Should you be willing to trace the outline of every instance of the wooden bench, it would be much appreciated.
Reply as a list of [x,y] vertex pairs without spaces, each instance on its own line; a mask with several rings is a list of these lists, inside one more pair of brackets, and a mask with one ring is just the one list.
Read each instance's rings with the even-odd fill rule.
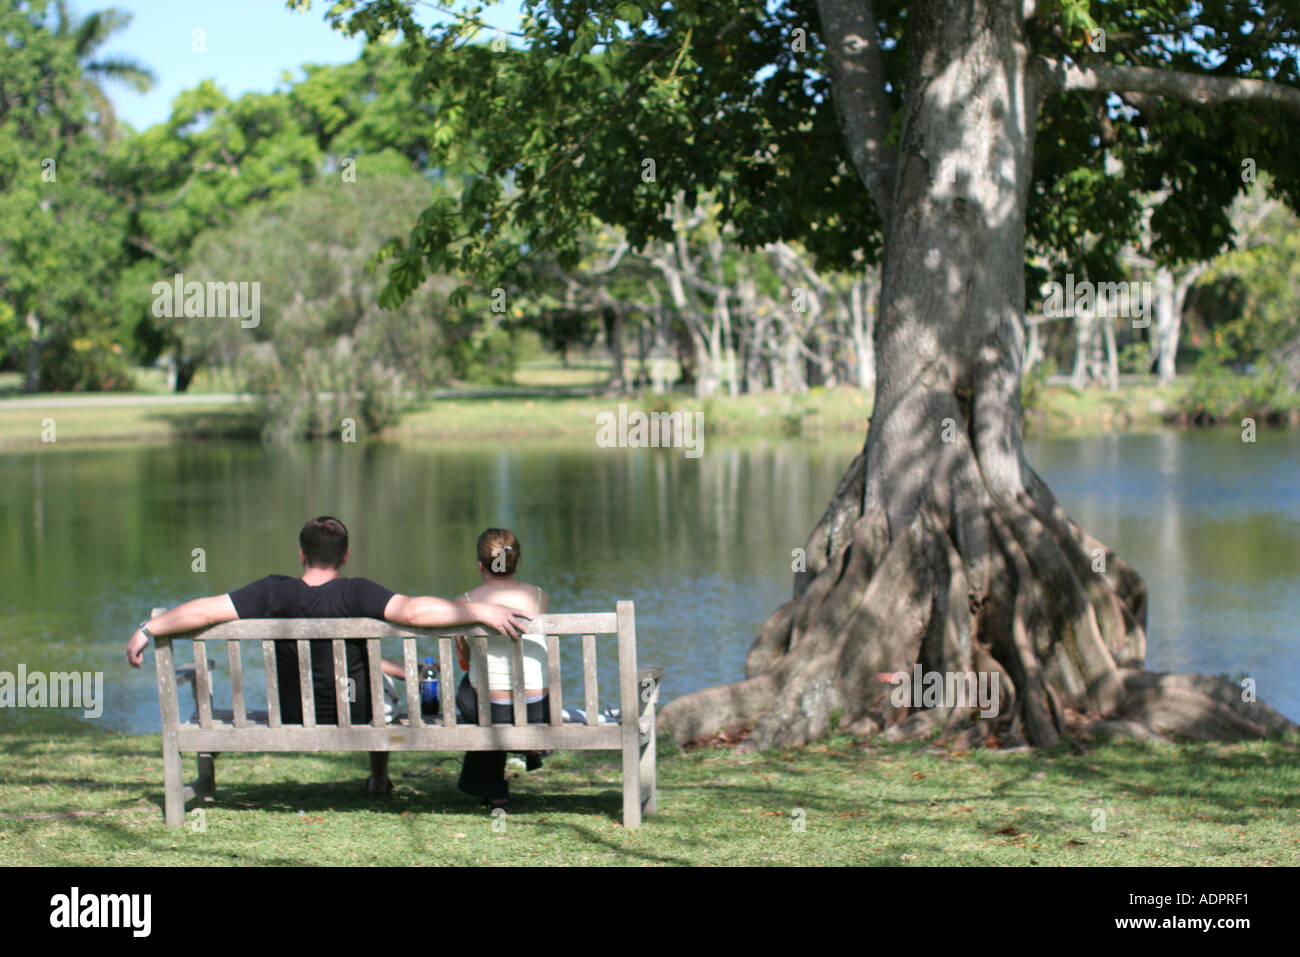
[[[623,822],[626,827],[640,827],[642,815],[656,812],[655,709],[663,668],[637,668],[634,605],[620,600],[614,613],[539,615],[528,631],[546,636],[550,724],[526,724],[522,644],[513,642],[512,685],[514,724],[491,724],[489,695],[478,695],[478,724],[457,724],[452,639],[459,634],[468,638],[478,688],[487,688],[487,630],[480,628],[425,629],[400,626],[376,619],[244,619],[179,634],[154,637],[162,728],[166,825],[181,826],[188,801],[211,801],[215,794],[215,757],[219,752],[264,751],[443,751],[622,750]],[[316,724],[309,644],[311,640],[332,640],[338,725]],[[621,715],[617,723],[600,723],[595,635],[617,635]],[[380,639],[402,639],[408,715],[392,725],[385,721]],[[303,724],[282,725],[274,641],[293,640],[297,643]],[[564,723],[560,641],[581,638],[586,724]],[[351,723],[345,639],[366,640],[372,718],[368,726]],[[417,638],[438,639],[440,716],[427,719],[421,714]],[[245,704],[244,642],[261,641],[267,711],[249,710]],[[230,675],[231,708],[214,709],[208,644],[225,640]],[[192,680],[196,707],[188,721],[180,720],[178,684]],[[193,639],[194,664],[176,668],[173,641]],[[189,786],[183,783],[181,752],[197,754],[199,778]]]

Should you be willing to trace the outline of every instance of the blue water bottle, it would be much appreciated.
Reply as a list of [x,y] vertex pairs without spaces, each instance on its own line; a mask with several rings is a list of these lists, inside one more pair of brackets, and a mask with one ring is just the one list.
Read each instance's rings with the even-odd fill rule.
[[439,684],[434,657],[425,657],[420,674],[421,710],[422,715],[436,716],[439,712]]

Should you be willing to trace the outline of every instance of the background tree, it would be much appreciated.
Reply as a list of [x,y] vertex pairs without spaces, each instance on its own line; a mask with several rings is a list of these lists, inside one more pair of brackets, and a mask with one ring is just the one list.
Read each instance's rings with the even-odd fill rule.
[[490,328],[484,303],[451,308],[446,299],[457,283],[450,277],[432,277],[396,311],[376,305],[382,277],[367,269],[367,260],[389,235],[409,229],[432,193],[424,178],[361,175],[355,182],[334,181],[311,187],[244,211],[230,226],[201,234],[184,265],[186,281],[259,282],[260,321],[250,329],[236,317],[180,317],[163,321],[188,354],[200,361],[235,366],[258,397],[262,433],[273,441],[338,433],[345,418],[355,420],[357,437],[391,423],[407,398],[456,375],[460,349],[488,355],[509,354],[507,331]]
[[105,145],[91,133],[87,80],[78,61],[79,52],[66,36],[48,29],[47,4],[0,1],[0,299],[6,304],[0,317],[0,341],[8,351],[24,355],[25,391],[125,387],[129,384],[123,351],[114,341],[112,290],[120,264],[124,217],[106,188],[104,171],[108,161]]
[[168,120],[130,138],[112,172],[113,189],[129,215],[125,247],[126,264],[118,281],[116,308],[141,360],[151,362],[165,349],[169,353],[170,380],[175,391],[185,391],[199,367],[200,358],[185,351],[178,340],[165,335],[151,313],[153,283],[173,277],[188,258],[191,245],[202,231],[226,226],[246,209],[317,182],[323,166],[323,153],[303,128],[286,93],[248,94],[232,101],[209,80],[176,96]]
[[117,82],[143,94],[151,89],[157,78],[148,67],[134,59],[117,55],[101,55],[100,49],[112,35],[126,28],[133,19],[131,13],[112,8],[91,13],[79,18],[71,14],[65,0],[56,0],[54,7],[58,17],[53,31],[57,38],[70,44],[82,72],[81,88],[93,107],[98,129],[105,138],[112,138],[116,131],[116,114],[111,100],[104,90],[104,82]]

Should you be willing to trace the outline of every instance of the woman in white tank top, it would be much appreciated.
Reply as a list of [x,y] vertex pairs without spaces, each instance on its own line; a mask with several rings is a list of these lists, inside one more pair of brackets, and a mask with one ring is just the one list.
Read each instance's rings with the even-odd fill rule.
[[[487,660],[490,697],[492,701],[508,702],[512,700],[513,639],[498,634],[487,638]],[[525,678],[526,699],[529,704],[539,700],[547,692],[547,649],[545,635],[525,632],[520,638]],[[462,668],[467,671],[470,685],[478,692],[478,676],[469,666],[468,643],[458,637],[458,655]],[[518,608],[532,618],[543,614],[545,607],[545,597],[540,587],[522,586],[535,589],[532,608],[524,609],[520,604],[510,603],[509,607]],[[491,599],[483,597],[484,589],[476,588],[472,597],[469,591],[460,596],[466,601],[488,601],[507,604],[499,594],[494,593]]]
[[[549,610],[547,597],[540,587],[515,580],[515,574],[521,555],[520,545],[515,535],[506,529],[490,528],[480,535],[477,545],[478,570],[483,583],[460,596],[464,601],[489,602],[513,608],[530,617],[537,617]],[[463,791],[481,798],[488,807],[508,807],[508,785],[504,777],[506,752],[466,752],[458,787]],[[545,636],[527,632],[520,639],[524,668],[528,723],[549,722],[547,651]],[[494,634],[488,638],[488,688],[493,722],[513,722],[513,711],[511,687],[513,639]],[[478,676],[469,669],[468,643],[458,637],[457,650],[461,666],[468,671],[457,692],[458,722],[477,724]],[[529,771],[540,766],[540,755],[529,754],[526,761]]]

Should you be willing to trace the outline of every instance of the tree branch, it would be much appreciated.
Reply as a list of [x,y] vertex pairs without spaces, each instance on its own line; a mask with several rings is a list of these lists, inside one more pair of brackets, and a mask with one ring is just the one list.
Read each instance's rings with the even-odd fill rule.
[[887,228],[892,216],[897,160],[895,152],[884,144],[893,114],[885,89],[883,61],[872,0],[817,0],[830,69],[832,95],[840,131],[856,171],[873,198]]
[[1206,105],[1214,105],[1231,102],[1273,103],[1300,115],[1300,89],[1272,81],[1249,78],[1212,76],[1157,68],[1108,64],[1094,66],[1074,64],[1043,57],[1041,61],[1052,83],[1060,92],[1085,91],[1150,94]]
[[136,236],[129,236],[124,240],[128,243],[135,246],[143,251],[165,263],[171,268],[175,268],[177,264],[175,257],[171,256],[157,247],[145,238]]

